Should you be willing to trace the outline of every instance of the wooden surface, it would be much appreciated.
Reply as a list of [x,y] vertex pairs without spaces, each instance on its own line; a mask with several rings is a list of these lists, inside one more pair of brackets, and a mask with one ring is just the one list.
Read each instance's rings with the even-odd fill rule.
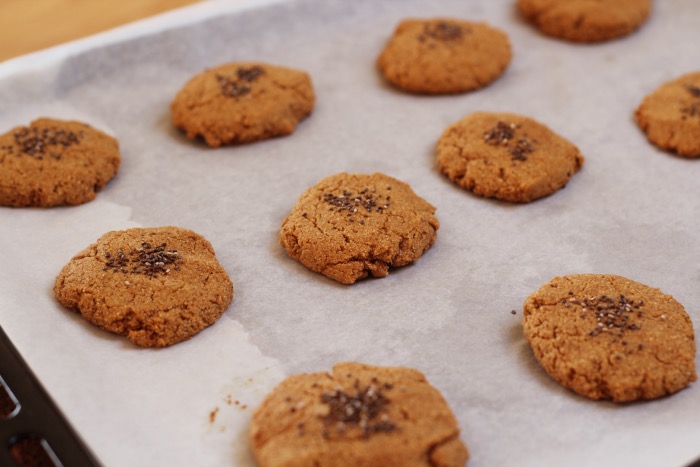
[[103,31],[129,22],[182,6],[194,3],[201,0],[0,0],[0,61]]

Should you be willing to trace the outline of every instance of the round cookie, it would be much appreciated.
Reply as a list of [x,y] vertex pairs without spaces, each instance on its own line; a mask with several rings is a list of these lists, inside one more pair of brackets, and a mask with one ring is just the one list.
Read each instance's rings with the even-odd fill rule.
[[381,173],[369,175],[340,173],[325,178],[302,195],[281,227],[280,242],[290,256],[311,270],[322,274],[340,283],[350,284],[371,274],[376,277],[385,277],[390,267],[402,266],[418,259],[435,241],[439,223],[434,215],[435,207],[416,195],[409,185]]
[[651,0],[517,0],[517,6],[525,18],[539,28],[543,34],[576,42],[598,42],[617,38],[629,34],[639,28],[647,19],[651,10]]
[[374,466],[416,467],[428,465],[446,467],[463,466],[468,458],[468,450],[459,437],[459,428],[453,414],[441,394],[429,383],[421,372],[410,368],[369,366],[357,363],[342,363],[334,366],[331,373],[298,374],[287,378],[272,391],[254,413],[249,433],[253,452],[259,467],[327,465],[340,465],[347,467]]
[[310,114],[314,106],[315,96],[309,75],[303,71],[260,63],[241,62],[222,65],[205,71],[192,78],[179,92],[171,104],[173,126],[184,131],[191,140],[200,137],[211,147],[218,147],[222,145],[253,142],[292,133],[299,122]]
[[106,330],[126,337],[137,345],[148,347],[164,347],[186,340],[216,321],[233,299],[233,284],[217,260],[211,244],[195,232],[177,227],[155,228],[137,228],[106,233],[96,242],[74,256],[62,270],[55,281],[54,292],[59,302],[68,308],[77,312],[88,321]]
[[77,205],[93,200],[97,194],[117,173],[121,160],[118,143],[114,138],[81,122],[41,118],[34,121],[28,126],[17,127],[0,136],[0,205],[15,207],[49,207],[63,205]]
[[545,370],[562,385],[588,398],[627,402],[643,399],[652,399],[675,393],[697,379],[695,367],[695,344],[693,326],[682,305],[661,291],[619,276],[611,275],[581,274],[555,278],[530,296],[525,302],[523,323],[524,333],[537,359]]
[[529,118],[513,114],[476,112],[467,116],[444,131],[437,145],[437,163],[439,170],[455,183],[478,195],[514,202],[526,203],[551,194],[564,187],[572,175],[579,171],[584,161],[583,157],[575,146],[553,132],[545,126]]
[[700,72],[694,72],[664,84],[644,99],[636,111],[636,119],[639,126],[645,133],[649,141],[660,147],[674,152],[680,156],[690,158],[700,157]]
[[379,56],[377,62],[377,66],[387,81],[396,87],[408,92],[424,94],[438,94],[459,93],[474,90],[488,85],[502,74],[511,60],[511,48],[506,34],[484,23],[477,23],[445,18],[437,18],[428,20],[408,19],[401,22]]

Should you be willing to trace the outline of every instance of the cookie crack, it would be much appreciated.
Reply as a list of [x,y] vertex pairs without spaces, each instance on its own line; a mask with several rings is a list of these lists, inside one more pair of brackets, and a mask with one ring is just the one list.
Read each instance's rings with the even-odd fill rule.
[[426,452],[428,464],[431,467],[440,467],[444,464],[439,463],[434,457],[435,451],[439,448],[459,438],[459,430],[456,431],[439,440],[435,442],[430,444]]

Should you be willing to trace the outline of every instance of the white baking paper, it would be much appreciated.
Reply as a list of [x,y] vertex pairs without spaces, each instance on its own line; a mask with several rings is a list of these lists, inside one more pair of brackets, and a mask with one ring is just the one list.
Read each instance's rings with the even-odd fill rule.
[[[119,137],[124,161],[118,175],[90,204],[50,209],[0,209],[0,322],[70,421],[106,466],[193,466],[252,465],[245,432],[253,409],[286,374],[327,370],[339,360],[420,368],[451,404],[472,454],[470,466],[683,466],[700,454],[700,382],[668,398],[623,406],[587,400],[559,386],[539,368],[523,337],[520,323],[524,298],[554,276],[575,273],[616,273],[664,290],[684,304],[696,328],[700,325],[700,183],[700,161],[678,158],[650,146],[633,121],[633,111],[644,96],[669,79],[700,68],[700,3],[696,0],[656,0],[652,17],[641,30],[623,39],[595,45],[578,45],[544,37],[522,21],[510,0],[299,0],[241,10],[226,1],[208,2],[206,16],[193,6],[191,22],[154,20],[112,42],[88,41],[41,62],[0,64],[0,127],[2,132],[39,116],[82,119]],[[53,280],[70,257],[109,230],[178,224],[207,236],[235,285],[235,301],[218,323],[186,342],[161,350],[142,349],[92,326],[54,301]],[[414,264],[391,272],[389,276],[342,287],[289,259],[277,240],[278,227],[301,193],[325,176],[343,171],[367,173],[381,171],[409,183],[419,195],[436,205],[441,226],[435,246]],[[446,126],[476,110],[515,112],[536,118],[579,146],[587,161],[562,191],[525,206],[478,198],[447,181],[435,169],[435,143]],[[263,61],[308,70],[318,93],[315,111],[290,137],[213,150],[183,138],[169,123],[169,102],[185,81],[205,68],[236,60]],[[403,94],[384,84],[373,63],[397,22],[405,17],[447,16],[487,22],[508,32],[515,56],[504,76],[484,90],[457,96],[425,97]]]

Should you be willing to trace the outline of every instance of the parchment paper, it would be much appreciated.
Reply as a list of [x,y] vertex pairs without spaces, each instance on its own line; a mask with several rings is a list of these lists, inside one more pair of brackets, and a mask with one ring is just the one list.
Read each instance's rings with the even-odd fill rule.
[[[658,0],[649,23],[628,38],[597,45],[577,45],[543,37],[518,17],[512,1],[476,0],[298,0],[237,13],[220,1],[221,15],[79,52],[51,66],[13,73],[0,82],[0,132],[43,115],[84,120],[119,137],[124,161],[119,174],[93,202],[77,207],[50,209],[0,209],[0,322],[75,427],[106,466],[185,466],[252,465],[245,434],[252,410],[286,374],[327,370],[339,360],[416,367],[443,393],[456,414],[475,466],[682,466],[700,454],[700,383],[662,400],[622,406],[587,400],[557,385],[539,368],[523,337],[520,323],[524,298],[554,276],[575,273],[616,273],[664,290],[685,305],[697,330],[700,324],[700,252],[697,241],[700,228],[700,161],[684,160],[651,147],[636,126],[631,115],[642,98],[663,82],[700,67],[700,1]],[[74,254],[111,229],[178,224],[207,236],[235,285],[235,300],[220,321],[189,341],[163,350],[146,350],[91,326],[56,302],[51,289],[56,274]],[[387,278],[342,286],[309,271],[286,256],[277,239],[278,228],[300,194],[323,177],[342,171],[370,173],[378,170],[408,182],[418,194],[437,206],[441,226],[435,246],[413,265],[392,271]],[[563,191],[528,205],[513,205],[476,197],[446,181],[435,169],[434,146],[445,126],[476,110],[517,112],[538,119],[579,146],[587,163]],[[290,137],[214,151],[182,137],[169,124],[169,102],[185,81],[204,68],[235,60],[257,60],[300,68],[312,73],[318,100],[314,113]],[[373,66],[375,58],[398,21],[407,17],[449,16],[486,21],[509,33],[515,56],[504,77],[482,91],[450,97],[419,97],[400,93],[386,86]]]

